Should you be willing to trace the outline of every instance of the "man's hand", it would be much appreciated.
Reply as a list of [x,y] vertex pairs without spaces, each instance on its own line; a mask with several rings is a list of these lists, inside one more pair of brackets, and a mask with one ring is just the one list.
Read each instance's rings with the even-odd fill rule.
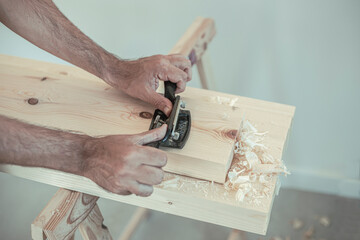
[[172,103],[162,95],[156,93],[156,90],[159,86],[159,80],[164,81],[170,81],[177,84],[176,94],[185,91],[186,83],[192,79],[191,63],[185,56],[178,54],[173,55],[156,55],[132,61],[127,61],[111,58],[106,64],[105,68],[107,69],[104,78],[104,80],[117,89],[121,90],[129,95],[140,99],[151,104],[168,115],[170,114],[172,107]]
[[177,93],[184,91],[187,81],[191,80],[191,65],[184,55],[157,55],[132,61],[126,61],[119,59],[99,46],[72,24],[59,10],[51,0],[41,0],[43,1],[29,0],[25,1],[19,0],[0,0],[0,21],[12,30],[37,46],[101,78],[109,84],[118,89],[123,91],[129,95],[140,99],[153,105],[169,115],[172,108],[171,102],[164,97],[156,93],[155,91],[159,85],[159,80],[175,82],[177,85]]
[[152,185],[160,184],[163,180],[164,174],[161,168],[167,164],[167,157],[164,151],[154,148],[142,145],[162,139],[165,135],[167,127],[168,126],[164,125],[161,127],[150,131],[135,135],[118,135],[108,136],[101,138],[93,138],[86,142],[85,147],[85,157],[83,165],[83,175],[89,178],[105,189],[114,193],[125,195],[133,193],[140,196],[149,196],[153,191]]
[[134,135],[115,135],[98,138],[35,126],[14,120],[0,115],[0,163],[14,164],[24,166],[41,167],[54,169],[87,177],[105,189],[118,194],[128,194],[132,193],[142,196],[147,196],[151,194],[153,190],[152,186],[161,183],[164,174],[161,168],[167,163],[167,157],[165,152],[143,145],[163,138],[165,134],[167,126],[166,125],[150,131]]

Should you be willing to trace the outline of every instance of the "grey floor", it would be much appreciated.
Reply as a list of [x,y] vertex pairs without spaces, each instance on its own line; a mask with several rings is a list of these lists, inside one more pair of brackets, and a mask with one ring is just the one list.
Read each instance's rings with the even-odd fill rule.
[[[245,234],[239,239],[243,240],[274,239],[291,240],[304,239],[304,233],[311,227],[315,228],[314,234],[309,239],[360,240],[360,200],[343,198],[335,196],[289,189],[282,189],[275,201],[268,231],[267,237],[254,234]],[[21,179],[0,173],[0,240],[12,240],[31,239],[30,232],[30,225],[32,221],[56,191],[57,188]],[[178,240],[188,239],[199,240],[226,239],[231,230],[227,228],[158,212],[152,211],[148,221],[141,224],[131,240],[158,240],[165,239]],[[105,223],[109,228],[115,240],[120,234],[129,219],[136,208],[132,206],[103,199],[99,199],[99,206],[105,218]],[[296,218],[300,219],[305,224],[300,230],[294,230],[290,222]],[[319,223],[319,217],[327,216],[332,223],[327,228]],[[5,183],[11,181],[11,185]],[[75,239],[81,239],[79,235]]]

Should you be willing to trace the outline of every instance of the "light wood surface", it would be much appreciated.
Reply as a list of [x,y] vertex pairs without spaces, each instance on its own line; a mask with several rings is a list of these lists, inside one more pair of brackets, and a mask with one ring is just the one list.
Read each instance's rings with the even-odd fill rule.
[[79,226],[79,230],[84,240],[112,240],[112,238],[108,229],[103,223],[104,219],[97,204],[95,206],[89,214]]
[[196,65],[198,72],[202,88],[205,89],[216,90],[216,84],[215,82],[211,64],[210,59],[208,52],[204,52],[201,58],[197,61]]
[[45,239],[51,240],[66,239],[72,239],[74,234],[78,227],[88,216],[92,211],[96,204],[98,197],[78,192],[76,192],[60,188],[46,206],[35,219],[31,226],[32,237],[34,240]]
[[[72,76],[73,67],[63,66],[49,63],[37,62],[37,66],[32,66],[33,62],[28,60],[6,56],[0,56],[0,114],[44,127],[83,132],[89,135],[132,134],[148,131],[151,119],[142,117],[144,112],[150,116],[154,111],[153,107],[145,103],[122,94],[111,88],[101,80],[95,78],[84,72],[83,76]],[[183,149],[164,149],[168,154],[168,163],[164,169],[171,172],[218,182],[224,182],[228,168],[232,159],[236,133],[238,131],[243,113],[241,109],[211,102],[211,98],[219,93],[208,93],[198,89],[188,89],[182,96],[192,114],[192,123],[190,135],[186,145]],[[36,98],[38,102],[35,106],[28,103],[29,98]]]
[[202,56],[207,49],[208,45],[215,35],[216,33],[214,20],[208,18],[198,17],[187,30],[171,50],[169,53],[173,54],[176,53],[182,54],[189,57],[193,64],[197,63],[197,62]]
[[[148,129],[149,119],[140,118],[138,114],[143,111],[154,112],[152,107],[114,91],[95,77],[77,68],[6,56],[0,56],[0,113],[12,117],[36,124],[85,132],[92,135],[121,133],[121,129],[127,128],[127,133],[139,132]],[[262,234],[266,232],[272,205],[276,179],[271,190],[272,194],[269,199],[264,199],[259,207],[248,203],[237,203],[233,192],[227,192],[221,184],[209,184],[201,191],[196,187],[200,181],[196,179],[169,174],[167,178],[178,177],[184,182],[181,189],[170,187],[156,187],[153,195],[147,198],[132,196],[121,196],[107,192],[88,179],[83,177],[49,169],[24,167],[12,165],[0,165],[0,171],[24,178],[93,195],[181,216],[243,230]],[[198,152],[190,157],[196,158],[209,151],[221,148],[210,145],[215,139],[223,144],[229,144],[232,140],[226,133],[236,128],[228,118],[238,118],[239,123],[243,115],[257,127],[259,131],[269,131],[268,137],[264,142],[270,149],[270,153],[276,158],[281,158],[284,146],[294,113],[295,108],[290,106],[237,96],[199,89],[187,88],[186,92],[181,96],[188,101],[188,106],[198,121],[194,121],[192,134],[186,147],[190,149],[197,149]],[[174,150],[167,150],[170,157],[174,155],[175,162],[184,159]],[[39,99],[39,104],[30,106],[27,101],[31,97]],[[195,134],[208,136],[198,141],[194,141]],[[207,159],[207,167],[212,166],[211,159]],[[233,106],[228,106],[228,100],[233,100]],[[201,170],[197,176],[203,177]],[[48,79],[41,81],[44,77]]]

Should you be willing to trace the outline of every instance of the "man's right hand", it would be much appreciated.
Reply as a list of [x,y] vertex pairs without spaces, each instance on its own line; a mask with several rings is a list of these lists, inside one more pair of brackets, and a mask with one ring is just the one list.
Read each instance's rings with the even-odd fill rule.
[[109,191],[117,194],[126,195],[132,193],[141,196],[148,196],[152,194],[153,190],[153,186],[161,183],[165,174],[161,168],[167,164],[167,155],[161,150],[143,145],[152,142],[160,140],[165,136],[167,125],[161,127],[144,133],[133,135],[115,135],[98,138],[92,138],[85,143],[83,175],[92,180],[100,186]]

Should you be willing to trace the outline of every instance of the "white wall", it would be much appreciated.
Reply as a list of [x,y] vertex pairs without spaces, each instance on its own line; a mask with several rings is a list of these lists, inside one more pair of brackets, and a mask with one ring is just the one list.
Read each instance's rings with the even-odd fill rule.
[[[356,197],[360,197],[360,140],[360,9],[360,1],[339,1],[329,0],[307,1],[251,1],[226,1],[186,0],[180,1],[158,0],[149,1],[143,0],[104,1],[86,0],[64,0],[56,2],[61,10],[82,30],[103,47],[123,58],[135,58],[160,53],[166,54],[194,19],[198,15],[215,18],[218,33],[210,46],[212,61],[219,91],[293,105],[297,107],[296,115],[285,161],[293,174],[282,181],[285,186]],[[8,54],[55,62],[62,61],[42,51],[1,26],[0,31],[0,53]],[[197,75],[190,86],[200,87]]]

